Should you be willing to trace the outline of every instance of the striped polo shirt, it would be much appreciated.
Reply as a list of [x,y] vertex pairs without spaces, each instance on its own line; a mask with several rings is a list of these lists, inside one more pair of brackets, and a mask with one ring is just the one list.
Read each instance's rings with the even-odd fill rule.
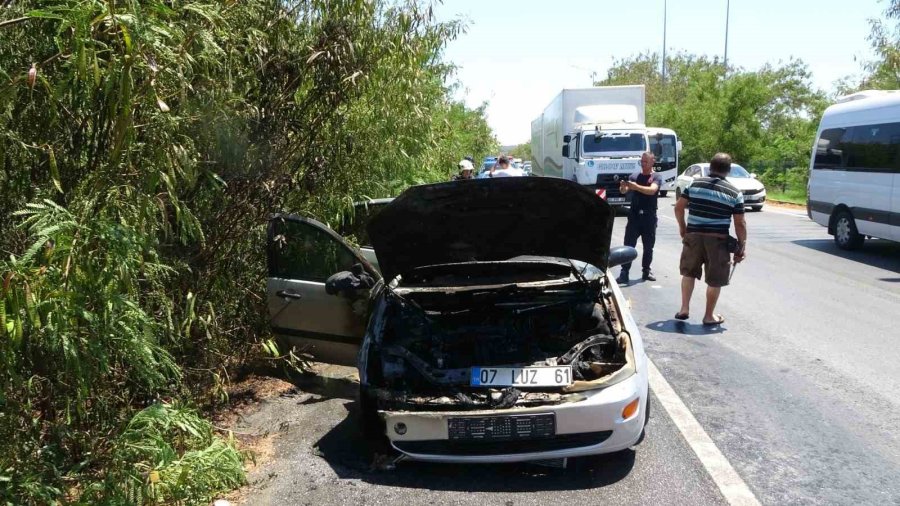
[[687,228],[688,233],[695,232],[729,234],[732,214],[744,214],[744,199],[742,193],[733,185],[723,178],[715,177],[703,177],[695,179],[683,192],[681,196],[689,201],[688,209]]

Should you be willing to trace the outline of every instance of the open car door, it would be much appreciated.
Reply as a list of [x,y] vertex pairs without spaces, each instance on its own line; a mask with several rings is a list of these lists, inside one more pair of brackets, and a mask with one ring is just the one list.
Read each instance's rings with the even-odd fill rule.
[[311,219],[292,215],[277,214],[270,220],[267,233],[268,263],[267,298],[271,328],[281,343],[287,343],[323,362],[353,366],[357,365],[357,354],[367,326],[369,290],[361,290],[354,299],[343,295],[330,295],[326,293],[325,282],[331,275],[344,271],[350,271],[355,264],[362,264],[365,270],[377,281],[381,275],[336,233],[323,224]]

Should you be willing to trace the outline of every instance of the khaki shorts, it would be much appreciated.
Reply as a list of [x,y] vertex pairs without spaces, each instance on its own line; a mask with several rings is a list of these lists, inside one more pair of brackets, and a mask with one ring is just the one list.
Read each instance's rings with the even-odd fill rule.
[[709,235],[693,233],[687,233],[683,239],[683,249],[680,261],[680,271],[682,275],[699,279],[703,270],[705,270],[705,282],[712,287],[720,287],[728,285],[731,259],[731,255],[727,250],[727,235]]

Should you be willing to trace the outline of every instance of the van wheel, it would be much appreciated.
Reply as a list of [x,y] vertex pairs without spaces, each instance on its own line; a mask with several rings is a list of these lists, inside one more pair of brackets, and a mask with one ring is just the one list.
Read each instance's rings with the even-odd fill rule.
[[666,190],[660,190],[659,192],[659,196],[665,198],[667,195],[668,191]]
[[859,234],[854,220],[852,216],[848,211],[844,210],[839,212],[835,217],[834,226],[834,241],[839,248],[850,251],[860,248],[863,244],[865,237]]

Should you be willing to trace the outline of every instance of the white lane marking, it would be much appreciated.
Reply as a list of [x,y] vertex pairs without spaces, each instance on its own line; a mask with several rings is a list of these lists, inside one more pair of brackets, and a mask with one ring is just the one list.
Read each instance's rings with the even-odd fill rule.
[[770,208],[766,208],[762,213],[777,214],[796,217],[808,218],[807,214],[802,212],[796,211],[778,210]]
[[690,411],[660,372],[652,361],[648,359],[649,383],[657,398],[673,421],[718,487],[729,504],[744,506],[758,506],[760,503],[746,484],[708,435]]
[[678,221],[673,217],[672,217],[665,215],[657,215],[659,216],[667,219],[673,221]]

